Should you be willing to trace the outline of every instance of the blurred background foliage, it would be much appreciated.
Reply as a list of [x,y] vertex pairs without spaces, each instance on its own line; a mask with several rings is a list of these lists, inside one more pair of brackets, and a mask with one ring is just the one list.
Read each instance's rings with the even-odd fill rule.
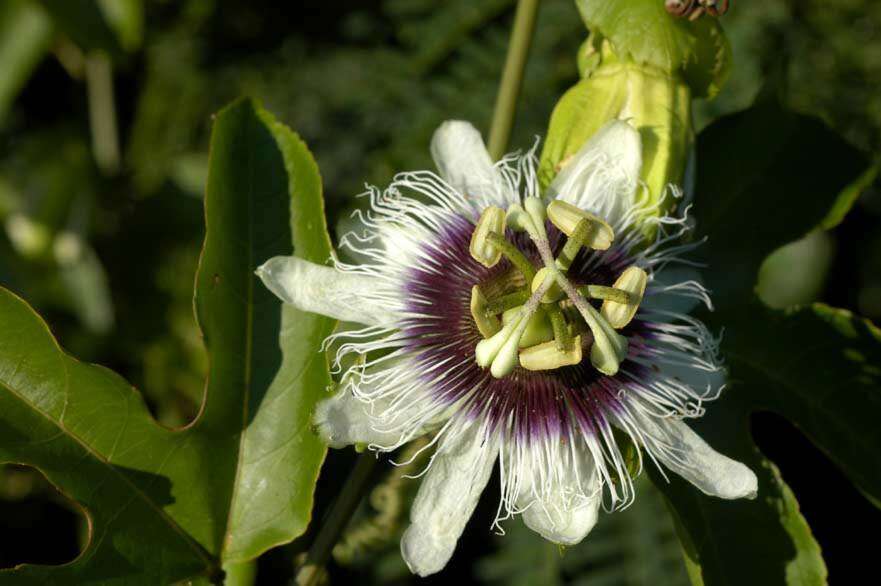
[[[63,346],[80,358],[110,366],[142,390],[158,419],[169,426],[185,423],[196,413],[207,365],[192,310],[192,284],[204,231],[201,198],[207,172],[207,144],[212,112],[241,94],[254,95],[308,142],[323,173],[330,225],[343,233],[365,183],[386,184],[397,170],[431,167],[427,146],[434,128],[446,118],[464,118],[487,130],[513,12],[514,0],[348,0],[302,5],[271,0],[0,0],[0,283],[27,299],[48,320]],[[881,3],[870,0],[738,0],[723,21],[734,49],[733,76],[716,100],[696,104],[696,127],[747,106],[769,81],[792,109],[818,115],[878,164],[881,144]],[[687,584],[672,526],[654,489],[644,482],[643,497],[628,512],[603,518],[587,545],[563,553],[512,522],[506,538],[491,538],[487,531],[469,532],[453,563],[463,578],[489,584]],[[848,219],[831,231],[817,231],[771,255],[762,268],[758,290],[764,302],[778,308],[819,299],[881,319],[881,186],[869,173],[866,190]],[[21,467],[5,466],[0,474],[3,533],[23,535],[16,546],[0,553],[2,567],[24,562],[61,563],[76,555],[77,515],[40,475]],[[571,0],[543,1],[511,145],[527,148],[543,132],[555,100],[577,79],[575,54],[586,32]],[[384,469],[386,493],[364,504],[345,541],[350,550],[335,550],[336,572],[381,584],[411,581],[395,549],[408,490]],[[809,495],[802,503],[835,576],[837,563],[852,562],[830,536],[834,534]],[[261,559],[261,582],[275,585],[291,575],[300,548],[297,541]],[[332,454],[320,480],[318,519],[328,503],[321,488],[339,486],[352,455]],[[799,492],[800,466],[786,450],[766,447]],[[788,447],[814,452],[793,430],[783,430]],[[482,503],[475,523],[490,522],[493,512]],[[817,452],[810,464],[833,469]],[[36,537],[49,531],[52,545]]]

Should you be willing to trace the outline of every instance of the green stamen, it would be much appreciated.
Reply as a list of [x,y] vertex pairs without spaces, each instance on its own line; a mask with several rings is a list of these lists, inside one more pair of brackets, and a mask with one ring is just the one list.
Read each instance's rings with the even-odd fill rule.
[[582,246],[591,228],[591,222],[587,219],[581,219],[572,234],[567,240],[560,255],[556,261],[558,267],[564,272],[568,270]]
[[497,315],[524,304],[530,298],[530,292],[525,290],[520,290],[502,296],[486,303],[484,310],[487,316]]
[[486,235],[486,240],[494,246],[498,250],[522,273],[525,278],[527,283],[531,283],[535,273],[535,269],[532,264],[518,248],[506,240],[503,235],[496,232],[491,232]]
[[625,304],[629,304],[633,302],[632,296],[626,291],[612,287],[597,285],[588,285],[584,286],[579,286],[577,289],[580,294],[593,299],[608,300],[618,303]]
[[572,340],[567,323],[562,311],[557,304],[549,305],[545,308],[551,322],[552,327],[557,350],[564,352],[569,350],[572,344]]

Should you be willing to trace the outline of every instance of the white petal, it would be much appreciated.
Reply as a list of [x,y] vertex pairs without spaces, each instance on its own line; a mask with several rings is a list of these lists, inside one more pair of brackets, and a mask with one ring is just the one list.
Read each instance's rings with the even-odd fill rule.
[[662,418],[642,413],[638,415],[642,432],[649,435],[653,441],[664,445],[664,449],[653,448],[652,453],[661,463],[693,484],[706,494],[726,499],[755,498],[757,491],[757,479],[754,473],[742,463],[729,458],[715,451],[685,423],[678,419]]
[[499,171],[494,165],[478,130],[470,122],[455,120],[445,122],[435,131],[431,143],[431,153],[440,174],[448,183],[460,192],[467,200],[478,202],[478,209],[489,205],[496,205],[504,209],[516,200],[516,196],[510,192]]
[[438,427],[449,417],[449,410],[436,410],[426,384],[421,378],[422,370],[408,355],[391,360],[386,359],[348,370],[339,385],[340,389],[333,397],[322,401],[317,406],[313,421],[323,439],[332,447],[337,448],[356,443],[363,443],[384,451],[389,451]]
[[699,271],[694,268],[686,266],[668,266],[654,275],[649,291],[641,305],[641,308],[676,313],[689,314],[702,301],[701,295],[697,294],[701,289],[702,279]]
[[384,445],[394,443],[401,434],[378,431],[374,429],[375,421],[371,416],[370,405],[356,398],[349,390],[344,388],[334,396],[318,403],[313,421],[318,429],[319,434],[327,443],[330,447],[339,448],[352,444],[359,443]]
[[546,539],[552,542],[568,546],[574,545],[582,541],[596,524],[602,499],[601,484],[591,456],[585,452],[575,455],[577,462],[574,466],[569,462],[562,463],[561,483],[543,496],[534,497],[531,490],[526,490],[518,501],[529,506],[522,515],[525,524]]
[[324,315],[344,321],[351,321],[369,325],[387,325],[394,321],[394,315],[387,307],[373,299],[378,285],[377,279],[361,274],[343,272],[334,268],[318,265],[294,256],[276,256],[257,269],[256,273],[270,290],[286,303],[293,305],[301,310]]
[[638,131],[624,121],[611,120],[591,137],[562,169],[548,188],[550,197],[569,202],[584,210],[599,215],[616,229],[627,212],[634,207],[642,161],[640,137]]
[[450,429],[451,435],[446,436],[422,482],[411,510],[411,524],[402,536],[401,547],[403,557],[411,571],[421,576],[426,576],[440,571],[450,559],[456,544],[475,508],[480,496],[490,477],[498,452],[498,441],[494,438],[487,439],[479,424],[472,423],[465,429]]

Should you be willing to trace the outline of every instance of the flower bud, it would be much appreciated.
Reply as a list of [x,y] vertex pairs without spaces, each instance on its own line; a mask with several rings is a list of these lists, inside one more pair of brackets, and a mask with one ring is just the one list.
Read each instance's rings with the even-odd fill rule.
[[[691,100],[696,97],[713,97],[725,82],[729,71],[731,48],[718,22],[704,20],[692,23],[674,20],[660,0],[575,0],[578,8],[591,34],[578,53],[582,79],[565,94],[554,109],[541,158],[539,177],[542,188],[547,187],[572,156],[610,120],[625,120],[638,130],[641,140],[641,189],[637,194],[646,215],[664,215],[675,205],[669,185],[682,185],[693,140]],[[655,229],[647,226],[647,236]]]

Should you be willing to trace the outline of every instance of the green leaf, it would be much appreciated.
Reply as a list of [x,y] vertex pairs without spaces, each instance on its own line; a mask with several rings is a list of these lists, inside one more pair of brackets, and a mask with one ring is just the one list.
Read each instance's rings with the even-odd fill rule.
[[759,498],[754,502],[727,502],[703,496],[677,477],[669,484],[658,482],[669,498],[687,542],[686,553],[693,563],[700,564],[704,584],[741,584],[750,581],[772,584],[826,584],[826,571],[820,551],[798,509],[795,497],[780,477],[778,469],[757,451],[749,434],[749,413],[760,410],[772,410],[793,422],[839,466],[874,503],[881,497],[881,457],[876,448],[881,439],[876,415],[881,408],[881,329],[849,312],[819,304],[778,312],[756,304],[745,306],[739,320],[732,314],[724,345],[733,388],[693,427],[718,450],[749,465],[759,476]]
[[203,407],[197,420],[181,430],[164,429],[152,419],[140,395],[119,377],[99,367],[81,364],[61,351],[43,323],[22,300],[0,288],[0,460],[31,464],[85,509],[92,531],[87,548],[77,560],[63,567],[22,566],[5,575],[21,583],[166,584],[198,574],[217,574],[222,561],[242,561],[302,533],[309,519],[314,483],[326,449],[310,429],[310,412],[330,381],[325,356],[315,350],[334,325],[330,319],[285,308],[259,284],[253,270],[270,256],[294,252],[316,262],[325,262],[331,253],[323,216],[318,170],[302,141],[251,101],[240,101],[217,114],[212,136],[206,204],[207,236],[197,278],[196,307],[211,363]]
[[609,40],[617,56],[621,59],[656,67],[667,73],[683,72],[697,97],[715,96],[729,75],[731,60],[731,48],[716,19],[703,18],[696,21],[675,18],[665,11],[664,3],[653,0],[576,0],[576,4],[585,23],[592,33],[599,33]]
[[697,175],[694,211],[699,233],[709,239],[699,250],[711,265],[704,275],[719,310],[747,301],[756,284],[759,267],[767,255],[783,245],[803,237],[834,214],[840,219],[856,199],[852,185],[869,168],[862,156],[818,119],[786,110],[773,100],[762,99],[750,109],[719,119],[702,132],[697,139]]
[[[200,516],[210,514],[206,507],[194,505],[209,496],[199,489],[200,459],[193,445],[153,422],[140,395],[111,371],[78,362],[60,350],[45,324],[21,299],[0,288],[0,315],[4,324],[0,337],[0,458],[5,462],[17,462],[34,466],[81,507],[89,519],[90,541],[82,555],[70,564],[58,567],[24,566],[0,575],[4,581],[14,579],[16,584],[75,583],[136,584],[167,583],[208,569],[212,557],[192,534]],[[181,504],[188,509],[189,520],[181,520]]]
[[708,406],[706,415],[693,424],[693,428],[717,450],[746,464],[758,476],[758,497],[754,500],[727,501],[704,495],[688,482],[673,474],[667,474],[667,479],[661,478],[656,469],[648,467],[652,478],[667,498],[677,526],[692,581],[695,586],[731,586],[749,583],[808,586],[825,584],[826,570],[819,547],[799,509],[797,501],[774,464],[765,458],[753,444],[749,431],[749,414],[751,406],[742,400],[745,389],[738,385],[723,393],[723,398]]
[[718,450],[749,465],[760,479],[757,500],[724,501],[703,495],[680,479],[656,480],[672,506],[694,584],[729,585],[748,583],[825,585],[827,572],[819,548],[799,510],[796,498],[781,478],[778,469],[756,449],[749,432],[749,415],[756,410],[774,410],[797,425],[873,499],[881,493],[881,458],[870,449],[881,440],[872,416],[881,406],[881,371],[875,365],[881,361],[881,337],[872,325],[844,311],[816,305],[785,311],[764,307],[753,294],[759,266],[770,252],[826,223],[839,221],[856,199],[854,181],[864,176],[865,164],[859,154],[816,119],[787,112],[774,102],[762,101],[749,110],[718,120],[697,138],[698,171],[695,209],[699,232],[710,238],[701,248],[707,264],[705,280],[712,293],[717,310],[702,317],[712,329],[725,331],[721,348],[729,370],[729,388],[693,427]]
[[30,0],[6,0],[0,7],[0,78],[0,123],[2,123],[11,104],[49,48],[52,36],[52,22],[40,5]]
[[[249,399],[245,412],[254,414],[241,422],[246,426],[241,449],[236,497],[233,501],[224,552],[224,559],[238,561],[253,558],[273,546],[290,541],[304,532],[310,519],[314,487],[327,447],[312,431],[311,418],[313,407],[331,385],[325,353],[317,351],[321,343],[332,331],[336,321],[283,305],[281,316],[281,341],[265,340],[265,344],[282,347],[281,364],[277,372],[262,364],[263,371],[275,375],[264,393],[260,387]],[[252,229],[254,235],[264,231],[267,247],[250,251],[248,260],[250,272],[273,255],[291,253],[285,244],[293,233],[294,253],[316,263],[325,263],[331,258],[331,245],[326,228],[321,183],[317,165],[302,139],[262,109],[256,112],[280,150],[287,176],[280,175],[274,202],[277,208],[261,208]],[[212,165],[209,172],[234,201],[235,191],[249,186],[224,183],[223,171]],[[259,284],[257,307],[271,309],[280,305],[277,299]],[[274,215],[290,219],[290,226],[281,233],[273,229],[270,220]],[[199,300],[200,314],[212,311],[210,292],[204,301]],[[262,170],[253,168],[252,182],[259,184]],[[232,158],[223,161],[226,165],[235,160],[237,146],[232,142]],[[251,161],[259,162],[262,153],[251,151]],[[255,358],[267,353],[267,349],[254,348]],[[204,270],[202,275],[214,281]],[[245,211],[230,209],[233,214]],[[218,241],[226,237],[221,232]]]
[[876,449],[881,443],[881,428],[877,423],[877,415],[881,410],[881,331],[869,321],[858,317],[848,311],[818,304],[780,312],[755,305],[743,309],[742,316],[752,315],[740,328],[732,328],[725,346],[735,382],[749,387],[751,408],[773,410],[793,422],[840,467],[857,486],[875,502],[881,501],[881,453]]

